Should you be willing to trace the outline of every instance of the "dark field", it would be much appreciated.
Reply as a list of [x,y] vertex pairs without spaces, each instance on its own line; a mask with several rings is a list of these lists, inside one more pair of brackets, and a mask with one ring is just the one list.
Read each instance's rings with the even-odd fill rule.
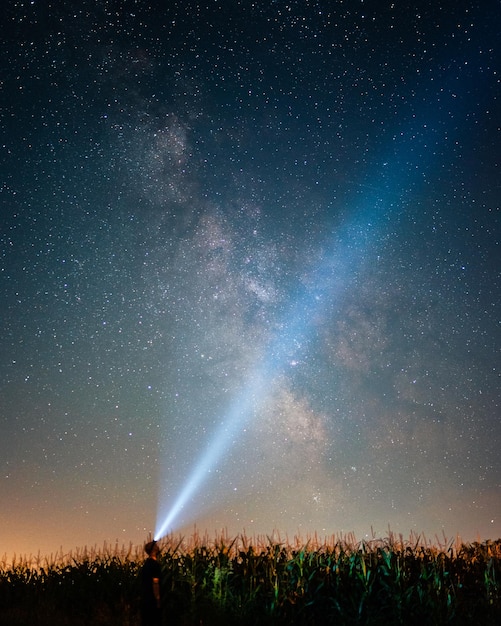
[[[163,571],[162,589],[164,624],[181,626],[290,625],[439,625],[445,624],[487,626],[501,625],[501,540],[469,544],[445,541],[432,544],[417,536],[407,540],[390,534],[387,539],[364,542],[332,538],[330,542],[308,541],[282,542],[275,537],[250,540],[242,536],[212,540],[195,537],[188,542],[173,538],[163,540],[160,560]],[[138,575],[144,558],[139,551],[121,548],[110,549],[105,546],[102,550],[84,550],[50,559],[17,559],[12,563],[0,562],[0,626],[139,626],[139,594]]]

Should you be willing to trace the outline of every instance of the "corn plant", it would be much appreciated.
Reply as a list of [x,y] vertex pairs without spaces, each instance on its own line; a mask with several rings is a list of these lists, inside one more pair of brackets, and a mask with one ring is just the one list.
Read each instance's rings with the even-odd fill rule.
[[[501,541],[467,544],[438,541],[434,544],[421,537],[412,536],[408,541],[390,534],[386,539],[359,543],[352,537],[336,537],[321,542],[316,536],[303,543],[297,539],[291,544],[275,536],[254,539],[220,536],[213,541],[206,537],[195,536],[187,541],[182,538],[168,537],[161,543],[162,590],[165,624],[184,626],[269,626],[307,626],[320,625],[351,626],[416,626],[424,623],[434,626],[501,625]],[[138,626],[139,574],[144,558],[140,549],[105,547],[101,550],[78,550],[74,553],[49,558],[15,559],[10,563],[0,560],[0,626],[88,626]]]

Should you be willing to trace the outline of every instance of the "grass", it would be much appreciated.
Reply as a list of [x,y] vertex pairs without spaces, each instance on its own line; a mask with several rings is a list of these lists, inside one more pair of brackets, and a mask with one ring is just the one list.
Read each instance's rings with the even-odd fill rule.
[[[501,540],[469,544],[444,540],[433,545],[423,537],[412,536],[407,540],[390,533],[386,539],[358,542],[352,537],[285,541],[276,535],[251,540],[244,536],[229,538],[222,535],[213,540],[196,535],[187,540],[171,536],[162,541],[162,593],[165,624],[184,626],[283,625],[389,626],[394,625],[501,625]],[[9,564],[4,560],[0,565],[0,626],[85,626],[135,626],[139,624],[138,608],[139,594],[138,576],[143,560],[141,550],[130,547],[105,547],[99,550],[82,550],[48,559],[18,559]]]

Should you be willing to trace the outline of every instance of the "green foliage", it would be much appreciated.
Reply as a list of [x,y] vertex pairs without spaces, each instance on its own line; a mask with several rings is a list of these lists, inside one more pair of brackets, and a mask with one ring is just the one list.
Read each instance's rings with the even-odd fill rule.
[[[163,572],[162,593],[165,624],[182,626],[331,625],[339,626],[420,625],[425,623],[431,626],[481,624],[487,626],[501,623],[501,541],[438,547],[417,541],[412,544],[391,536],[387,540],[358,543],[341,540],[290,545],[271,538],[250,542],[244,536],[229,541],[223,536],[213,542],[194,537],[189,544],[169,538],[163,542],[160,560]],[[139,595],[138,575],[143,562],[143,555],[130,549],[109,551],[106,547],[103,551],[83,552],[54,559],[53,563],[22,560],[10,564],[0,563],[0,626],[45,626],[52,625],[137,626]]]
[[112,626],[136,624],[131,600],[135,601],[137,594],[137,575],[139,564],[137,556],[132,558],[131,552],[124,550],[111,552],[105,547],[103,551],[83,552],[54,559],[52,563],[47,560],[32,562],[20,560],[9,565],[0,565],[0,626],[46,625],[55,624],[59,626],[92,624]]

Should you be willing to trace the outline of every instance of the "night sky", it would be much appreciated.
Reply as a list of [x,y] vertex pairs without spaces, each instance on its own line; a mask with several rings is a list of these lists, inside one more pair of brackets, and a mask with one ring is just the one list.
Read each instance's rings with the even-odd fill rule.
[[499,1],[344,0],[68,1],[17,0],[2,8],[0,219],[0,554],[47,553],[106,542],[140,543],[173,512],[164,532],[210,531],[328,535],[354,531],[358,539],[389,531],[472,540],[501,537],[500,258],[501,222]]

